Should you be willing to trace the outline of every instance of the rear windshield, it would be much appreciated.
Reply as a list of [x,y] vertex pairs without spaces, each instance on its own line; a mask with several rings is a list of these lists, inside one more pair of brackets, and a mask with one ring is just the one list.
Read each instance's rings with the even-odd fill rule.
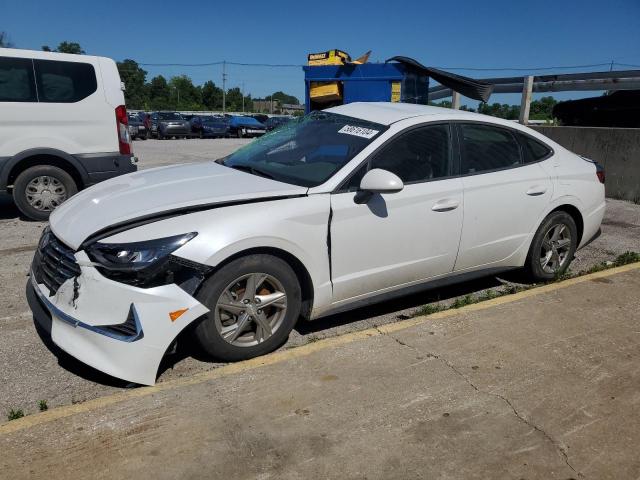
[[325,182],[388,128],[383,125],[346,116],[325,112],[314,112],[290,122],[254,141],[227,157],[222,163],[227,166],[288,183],[308,187],[316,186]]
[[180,114],[171,112],[159,112],[157,117],[161,120],[183,120],[182,116]]

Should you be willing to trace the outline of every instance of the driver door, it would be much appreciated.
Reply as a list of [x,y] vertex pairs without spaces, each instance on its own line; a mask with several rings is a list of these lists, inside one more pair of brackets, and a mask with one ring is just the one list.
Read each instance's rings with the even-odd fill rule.
[[[453,272],[462,228],[463,190],[461,178],[451,178],[452,170],[451,130],[448,123],[415,127],[393,138],[353,175],[349,183],[340,191],[331,195],[331,267],[335,302],[382,292]],[[375,194],[364,204],[355,203],[354,198],[361,179],[368,169],[381,168],[399,175],[405,186],[401,192],[389,194]]]

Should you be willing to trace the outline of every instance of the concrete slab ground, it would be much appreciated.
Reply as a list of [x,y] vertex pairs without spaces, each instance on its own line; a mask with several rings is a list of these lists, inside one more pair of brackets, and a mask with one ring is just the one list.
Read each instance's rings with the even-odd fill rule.
[[640,368],[640,263],[553,284],[467,307],[335,337],[192,376],[60,408],[0,425],[0,477],[5,478],[222,478],[228,479],[389,478],[637,479],[640,474]]

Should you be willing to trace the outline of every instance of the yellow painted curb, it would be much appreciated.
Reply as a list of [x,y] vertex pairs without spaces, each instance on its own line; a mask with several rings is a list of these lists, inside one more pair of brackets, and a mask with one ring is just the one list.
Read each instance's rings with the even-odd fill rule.
[[309,355],[315,352],[351,343],[363,339],[399,331],[434,320],[450,317],[464,313],[477,311],[522,300],[531,297],[565,288],[595,279],[606,277],[634,270],[640,269],[640,262],[635,263],[573,278],[563,281],[529,289],[518,293],[503,296],[458,308],[446,310],[429,315],[418,317],[325,339],[287,350],[280,351],[245,361],[230,364],[188,377],[160,383],[154,386],[137,388],[94,399],[81,403],[64,406],[11,421],[0,425],[0,435],[5,435],[74,415],[100,409],[130,399],[145,397],[160,392],[202,383],[207,381]]

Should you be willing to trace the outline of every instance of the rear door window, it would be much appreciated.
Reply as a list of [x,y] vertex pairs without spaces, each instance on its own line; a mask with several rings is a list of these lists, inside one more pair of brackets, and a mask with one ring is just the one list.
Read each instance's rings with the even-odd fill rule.
[[521,164],[521,157],[520,146],[514,135],[508,129],[482,124],[460,124],[462,159],[461,171],[463,175],[480,173],[514,167]]
[[97,89],[97,81],[94,66],[87,63],[44,60],[34,60],[39,101],[51,103],[75,103],[93,94]]
[[37,102],[36,90],[34,77],[32,60],[24,58],[4,57],[0,57],[0,102]]

